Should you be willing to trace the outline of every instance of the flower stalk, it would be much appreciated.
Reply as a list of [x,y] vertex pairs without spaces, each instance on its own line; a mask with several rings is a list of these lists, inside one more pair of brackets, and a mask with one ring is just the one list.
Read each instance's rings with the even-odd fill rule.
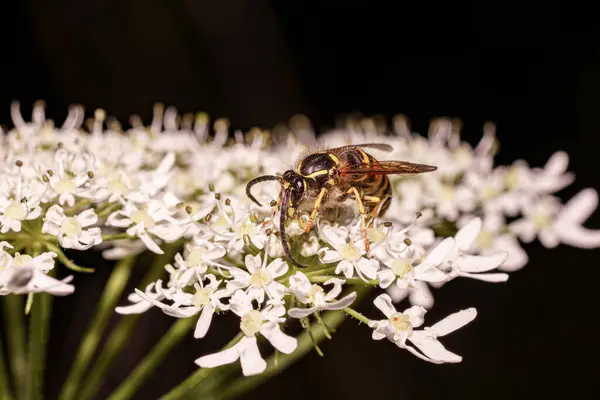
[[13,400],[12,394],[10,390],[10,382],[8,374],[6,360],[5,358],[3,344],[0,337],[0,399]]
[[7,296],[3,299],[5,336],[7,341],[7,356],[10,361],[9,365],[13,381],[13,385],[17,398],[25,398],[27,361],[26,357],[24,305],[24,296],[14,296]]
[[[108,368],[126,344],[141,315],[139,314],[124,316],[117,324],[106,341],[98,358],[92,368],[86,379],[86,383],[79,396],[80,400],[86,400],[93,397],[102,383]],[[140,283],[140,287],[144,287],[149,283],[158,279],[163,275],[164,271],[163,266],[172,259],[173,255],[181,245],[179,244],[168,244],[163,248],[164,254],[154,256],[152,264]]]
[[116,264],[106,285],[94,317],[84,335],[69,374],[64,384],[59,398],[62,400],[68,400],[76,398],[81,379],[87,368],[95,352],[102,335],[108,319],[111,315],[129,278],[133,266],[135,261],[135,257],[127,257]]
[[187,318],[176,321],[149,353],[138,365],[134,370],[119,386],[109,397],[108,400],[126,400],[131,398],[142,385],[151,375],[161,362],[174,346],[178,344],[185,335],[191,331],[195,324],[193,319]]
[[27,400],[40,400],[44,398],[43,383],[43,375],[45,366],[47,351],[47,345],[49,334],[49,329],[52,311],[52,295],[45,293],[38,293],[33,301],[29,325],[28,367],[29,369],[27,391]]

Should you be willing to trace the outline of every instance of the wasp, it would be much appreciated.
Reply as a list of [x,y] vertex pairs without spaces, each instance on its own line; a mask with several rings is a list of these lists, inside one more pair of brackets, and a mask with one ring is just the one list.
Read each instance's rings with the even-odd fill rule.
[[277,201],[273,204],[275,208],[273,218],[281,208],[279,226],[282,246],[287,257],[295,267],[306,268],[293,258],[285,232],[286,219],[308,214],[308,219],[304,227],[306,234],[310,231],[314,220],[321,208],[330,209],[347,206],[350,201],[357,204],[361,220],[361,231],[367,253],[370,249],[367,234],[367,221],[371,218],[382,216],[388,209],[391,201],[392,189],[388,175],[397,174],[416,174],[435,171],[438,167],[401,161],[378,161],[362,149],[376,149],[390,152],[394,149],[389,144],[370,143],[358,145],[351,145],[310,153],[298,162],[295,170],[287,170],[282,174],[261,176],[251,180],[246,187],[246,194],[252,201],[261,206],[251,192],[251,188],[256,184],[267,181],[278,181],[281,186]]

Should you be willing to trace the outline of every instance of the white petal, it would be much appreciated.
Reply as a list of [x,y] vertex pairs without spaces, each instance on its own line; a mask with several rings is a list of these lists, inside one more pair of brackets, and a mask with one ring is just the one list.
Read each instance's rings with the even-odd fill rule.
[[560,224],[567,223],[573,225],[580,225],[587,220],[596,209],[598,205],[598,195],[595,189],[588,188],[581,191],[570,199],[562,208],[559,213],[557,219],[557,223]]
[[384,289],[388,287],[396,280],[396,276],[392,270],[387,268],[378,272],[379,284],[380,287]]
[[447,274],[443,272],[437,268],[429,264],[424,264],[423,263],[415,267],[413,272],[415,279],[427,282],[439,282],[443,281],[447,278]]
[[246,342],[242,350],[240,359],[242,368],[243,376],[249,376],[256,375],[261,373],[265,370],[267,365],[265,360],[262,357],[259,350],[256,337],[246,337],[242,339]]
[[340,310],[351,305],[355,300],[357,296],[356,292],[353,292],[337,301],[328,303],[320,309],[327,310]]
[[434,331],[438,337],[447,335],[452,332],[461,328],[470,322],[474,320],[477,315],[477,312],[475,308],[471,308],[459,311],[448,316],[429,328]]
[[556,233],[560,238],[560,242],[576,247],[589,249],[600,247],[600,230],[591,230],[581,226],[573,225],[574,226],[557,227]]
[[82,227],[86,227],[95,224],[98,220],[98,218],[94,210],[95,209],[87,209],[76,216],[76,220],[80,223]]
[[365,275],[368,279],[377,279],[377,273],[379,266],[379,262],[371,259],[362,258],[358,261],[357,266],[361,273]]
[[474,273],[481,272],[485,272],[496,268],[506,260],[509,252],[501,251],[494,254],[485,256],[463,255],[454,262],[454,265],[458,266],[461,271]]
[[456,248],[466,252],[476,240],[481,230],[482,224],[482,220],[479,218],[475,218],[458,231],[454,238],[456,243]]
[[338,251],[330,249],[321,249],[317,252],[322,263],[329,264],[327,263],[332,263],[340,261],[342,258],[339,253]]
[[462,272],[458,275],[460,276],[473,279],[482,281],[496,283],[508,281],[509,275],[505,273],[481,273],[477,274],[463,273]]
[[262,261],[260,255],[252,256],[251,254],[247,254],[244,261],[245,261],[245,265],[250,274],[252,274],[257,271],[261,267]]
[[350,278],[354,275],[354,265],[350,262],[346,260],[342,260],[337,265],[335,270],[335,274],[339,274],[342,273],[345,277],[349,279]]
[[233,346],[220,352],[204,356],[199,358],[195,360],[195,363],[201,367],[206,368],[212,368],[223,365],[232,363],[240,358],[240,353],[246,345],[247,339],[256,339],[254,338],[243,337],[240,341]]
[[265,288],[272,299],[273,298],[279,300],[281,300],[285,294],[287,287],[280,283],[275,281],[271,281]]
[[411,304],[416,305],[422,306],[426,309],[432,309],[434,302],[434,298],[428,286],[425,282],[417,281],[414,288],[409,292],[409,300]]
[[425,355],[433,360],[440,362],[457,363],[462,361],[462,357],[459,356],[445,349],[445,348],[440,342],[425,331],[415,331],[408,339]]
[[215,309],[212,305],[208,304],[203,308],[201,312],[200,317],[197,322],[194,334],[194,338],[203,338],[206,334],[210,326]]
[[386,294],[382,294],[375,298],[373,302],[376,307],[388,318],[394,313],[397,312],[395,307],[393,306],[391,298]]
[[408,315],[410,320],[411,325],[414,327],[418,327],[422,325],[424,321],[424,316],[426,313],[426,309],[423,307],[418,305],[414,305],[408,309],[403,312],[403,314]]
[[150,238],[148,234],[144,233],[143,233],[139,235],[139,237],[144,244],[148,249],[154,253],[159,254],[164,254],[164,253],[156,243]]
[[292,308],[288,310],[288,315],[293,318],[297,318],[298,319],[303,318],[313,313],[319,309],[316,307],[310,307],[308,308]]
[[548,229],[539,232],[538,237],[540,242],[544,247],[549,248],[553,248],[559,245],[559,239],[556,233]]
[[327,286],[332,286],[332,287],[323,298],[324,301],[328,301],[333,300],[341,293],[343,284],[345,283],[345,280],[337,278],[332,278],[328,280],[322,285]]
[[276,349],[285,354],[291,354],[297,347],[297,339],[282,332],[278,324],[273,322],[272,326],[267,326],[272,324],[266,324],[261,330],[261,334],[266,337],[269,341]]
[[288,264],[281,259],[277,259],[273,260],[266,268],[268,270],[272,277],[276,278],[281,276],[288,272]]
[[430,264],[434,266],[439,266],[447,257],[454,248],[455,248],[456,242],[453,238],[450,237],[445,239],[436,246],[423,261],[421,264]]

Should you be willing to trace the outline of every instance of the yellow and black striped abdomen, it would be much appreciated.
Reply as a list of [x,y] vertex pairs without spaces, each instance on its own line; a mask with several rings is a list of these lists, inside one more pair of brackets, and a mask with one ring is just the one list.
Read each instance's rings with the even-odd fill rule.
[[[383,203],[381,206],[377,203],[365,201],[365,206],[371,210],[378,208],[378,215],[382,216],[389,207],[391,196],[391,187],[389,179],[385,174],[358,174],[354,175],[350,175],[346,178],[343,186],[345,190],[351,187],[356,187],[363,196],[376,197],[380,199]],[[349,165],[360,165],[371,164],[375,165],[377,161],[374,157],[365,152],[361,148],[347,148],[338,155],[342,166]]]

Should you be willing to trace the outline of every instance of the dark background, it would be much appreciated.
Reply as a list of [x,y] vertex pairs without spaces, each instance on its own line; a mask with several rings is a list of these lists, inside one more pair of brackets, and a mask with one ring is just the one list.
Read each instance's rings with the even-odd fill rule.
[[[430,118],[441,116],[459,117],[464,123],[464,138],[474,144],[485,121],[495,121],[501,143],[499,164],[522,158],[541,166],[555,150],[568,150],[578,181],[560,194],[564,200],[586,186],[600,189],[597,165],[600,125],[600,46],[592,12],[572,4],[487,2],[473,6],[412,2],[287,1],[174,1],[24,0],[3,8],[1,30],[0,123],[10,125],[9,104],[19,98],[27,115],[35,99],[46,99],[49,115],[61,124],[70,103],[83,103],[89,112],[99,106],[126,122],[132,112],[149,120],[154,101],[177,106],[181,112],[205,110],[215,117],[227,116],[236,128],[269,127],[288,120],[294,113],[304,112],[319,126],[333,126],[336,117],[353,111],[390,117],[399,111],[410,116],[414,130],[425,133]],[[313,353],[276,378],[244,397],[249,399],[364,398],[376,395],[393,399],[583,397],[592,386],[592,369],[582,361],[597,359],[599,347],[595,322],[599,251],[560,247],[549,251],[535,243],[526,247],[531,260],[525,269],[513,274],[505,285],[458,280],[435,292],[436,305],[427,318],[432,323],[461,308],[476,306],[480,313],[474,324],[443,340],[447,347],[465,357],[460,365],[431,366],[387,343],[372,342],[369,329],[349,320],[331,342],[323,344],[324,360]],[[78,277],[76,294],[55,301],[47,385],[48,397],[54,399],[110,270],[106,266],[91,277]],[[193,360],[227,341],[214,329],[205,341],[186,340],[168,358],[136,398],[154,399],[194,370]],[[142,317],[130,346],[110,372],[101,396],[105,396],[166,331],[172,319],[155,310]],[[600,228],[600,211],[589,220],[589,226]],[[361,309],[373,316],[377,310],[364,303]]]

